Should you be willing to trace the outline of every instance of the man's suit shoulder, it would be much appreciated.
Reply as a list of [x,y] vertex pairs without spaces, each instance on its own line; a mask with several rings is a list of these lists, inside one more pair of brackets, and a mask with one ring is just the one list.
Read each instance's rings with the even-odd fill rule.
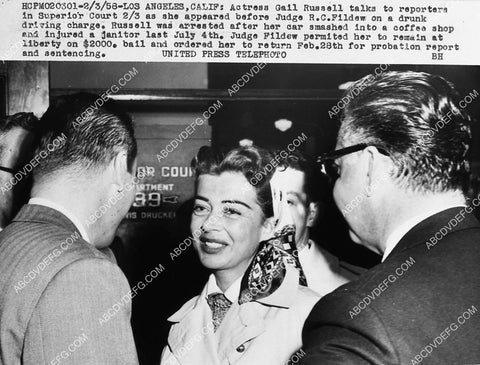
[[362,297],[378,287],[382,292],[389,289],[389,298],[395,290],[403,293],[410,288],[412,281],[421,282],[427,277],[440,280],[445,278],[450,272],[449,267],[455,266],[456,273],[463,272],[480,273],[480,266],[472,264],[480,259],[480,251],[477,246],[480,242],[480,228],[471,228],[450,233],[442,237],[434,247],[428,245],[425,240],[419,241],[409,247],[394,254],[383,262],[362,275],[357,279],[341,287],[348,289],[345,293],[351,295],[356,294]]
[[[61,257],[67,257],[71,259],[76,256],[84,258],[108,258],[106,255],[84,240],[78,231],[71,231],[62,227],[49,224],[30,222],[15,222],[6,228],[0,235],[0,251],[3,255],[8,256],[9,251],[24,251],[25,257],[25,261],[46,260],[48,263],[52,258],[57,259]],[[48,254],[51,254],[49,259]]]
[[[49,283],[66,268],[80,260],[91,267],[90,273],[93,273],[100,259],[111,265],[111,269],[126,280],[120,270],[109,257],[84,240],[77,231],[70,232],[66,229],[53,225],[21,222],[13,224],[0,234],[0,265],[2,269],[2,278],[0,282],[0,286],[4,295],[0,303],[0,308],[16,307],[15,303],[29,297],[28,302],[38,300]],[[25,304],[21,304],[22,309]]]
[[[2,272],[0,279],[0,289],[3,294],[0,298],[0,345],[8,343],[13,353],[19,353],[23,349],[34,357],[45,351],[54,351],[47,356],[49,361],[63,348],[69,344],[61,341],[71,341],[80,328],[89,329],[89,334],[108,330],[106,326],[101,326],[100,319],[106,323],[104,312],[116,303],[121,302],[121,310],[116,316],[117,320],[108,322],[110,327],[118,325],[124,327],[112,329],[112,333],[124,333],[127,337],[123,342],[129,344],[128,351],[132,342],[129,325],[130,311],[130,290],[127,280],[112,258],[84,240],[74,226],[60,226],[48,223],[19,221],[12,223],[0,235],[0,265]],[[89,340],[83,347],[101,346]],[[45,349],[38,342],[38,338],[43,338]],[[68,318],[69,325],[65,327],[65,318]],[[36,363],[32,357],[27,363]]]
[[[347,284],[321,299],[312,311],[304,327],[304,341],[306,350],[313,354],[303,363],[308,364],[336,357],[340,362],[329,362],[335,364],[355,359],[353,363],[392,364],[408,362],[417,353],[443,331],[457,316],[480,301],[480,295],[476,278],[480,277],[480,252],[477,247],[480,242],[480,231],[477,227],[457,230],[442,236],[434,247],[427,247],[425,236],[417,240],[403,241],[385,261],[364,274],[357,280]],[[474,359],[473,348],[469,344],[469,328],[475,333],[476,319],[472,319],[462,331],[466,338],[458,337],[451,340],[430,356],[440,363],[441,358],[450,359],[449,350],[470,347],[465,353],[471,357],[464,356],[466,360]],[[327,351],[333,347],[344,349],[334,354]],[[361,362],[367,358],[369,362]]]

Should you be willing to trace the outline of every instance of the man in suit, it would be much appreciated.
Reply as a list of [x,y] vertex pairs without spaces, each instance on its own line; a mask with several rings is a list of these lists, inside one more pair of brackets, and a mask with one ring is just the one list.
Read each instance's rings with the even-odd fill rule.
[[31,113],[18,113],[1,120],[0,121],[0,189],[2,194],[0,194],[0,231],[10,222],[23,204],[27,201],[29,193],[29,183],[28,172],[32,167],[29,163],[33,155],[38,142],[37,138],[38,132],[38,119]]
[[[58,364],[66,361],[70,364],[138,364],[130,323],[131,295],[127,280],[117,265],[108,247],[120,222],[133,202],[134,192],[132,182],[136,165],[136,146],[131,119],[109,102],[99,107],[95,95],[78,94],[56,99],[39,122],[48,127],[40,142],[35,155],[34,181],[30,200],[0,235],[0,265],[2,272],[0,279],[0,361],[1,365],[26,364]],[[92,214],[97,219],[91,224]]]
[[471,145],[470,120],[465,110],[466,105],[450,83],[438,76],[415,72],[389,72],[375,78],[368,76],[354,83],[346,93],[355,96],[343,110],[336,151],[322,157],[323,167],[335,181],[334,198],[340,210],[344,212],[352,239],[383,256],[383,262],[364,274],[359,279],[340,288],[320,300],[307,319],[303,333],[305,355],[300,364],[471,364],[480,362],[480,347],[477,340],[480,329],[480,249],[480,225],[471,212],[480,202],[478,196],[468,205],[464,195],[470,170],[467,158]]

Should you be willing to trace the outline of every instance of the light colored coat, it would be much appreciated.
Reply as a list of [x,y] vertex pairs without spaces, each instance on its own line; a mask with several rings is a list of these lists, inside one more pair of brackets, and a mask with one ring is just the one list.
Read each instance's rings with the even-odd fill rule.
[[0,365],[38,365],[47,364],[102,365],[117,364],[134,365],[138,363],[130,322],[130,301],[122,301],[122,297],[130,291],[127,280],[115,262],[110,250],[100,251],[82,239],[72,222],[59,211],[39,205],[25,205],[10,225],[0,233],[0,340]]
[[348,282],[347,276],[343,273],[339,264],[339,260],[333,255],[316,244],[313,240],[309,240],[310,245],[299,251],[298,256],[306,278],[307,282],[309,288],[323,296],[328,294],[340,286]]
[[265,298],[240,305],[236,302],[232,304],[216,333],[213,332],[211,309],[206,301],[206,285],[200,295],[190,300],[177,312],[168,319],[173,324],[168,337],[168,344],[163,351],[161,365],[225,365],[229,364],[244,365],[276,365],[285,364],[302,346],[301,333],[305,319],[314,305],[319,299],[319,295],[307,288],[298,285],[298,271],[288,268],[286,276],[280,288],[271,295]]

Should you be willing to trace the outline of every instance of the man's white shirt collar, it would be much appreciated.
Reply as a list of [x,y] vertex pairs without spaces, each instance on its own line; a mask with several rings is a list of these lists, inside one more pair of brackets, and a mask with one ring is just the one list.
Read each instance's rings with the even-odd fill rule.
[[53,209],[58,211],[66,216],[75,226],[85,241],[90,242],[87,232],[85,228],[79,219],[71,212],[63,206],[52,201],[48,199],[42,198],[31,198],[27,204],[32,204],[45,206]]
[[217,283],[214,274],[210,274],[207,286],[207,296],[214,293],[223,293],[227,299],[233,303],[238,300],[239,294],[240,294],[241,280],[243,276],[241,276],[232,283],[228,289],[224,292],[219,288]]
[[386,259],[400,241],[411,229],[424,220],[440,212],[450,208],[459,207],[464,205],[456,203],[457,204],[447,204],[444,206],[433,209],[428,210],[407,220],[392,231],[386,240],[386,244],[384,253],[382,259],[382,263]]

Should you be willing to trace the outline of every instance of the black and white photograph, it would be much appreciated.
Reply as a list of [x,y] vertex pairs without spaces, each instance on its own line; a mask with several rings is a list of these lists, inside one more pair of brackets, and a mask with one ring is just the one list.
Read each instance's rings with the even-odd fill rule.
[[[263,4],[176,2],[24,1],[17,5],[19,27],[0,51],[0,342],[0,365],[203,365],[480,364],[480,72],[479,49],[466,49],[474,37],[462,38],[461,21],[452,18],[454,1],[418,5],[389,2],[355,5],[318,2]],[[474,29],[474,14],[467,14],[465,28]],[[0,9],[13,8],[12,0],[3,0]],[[469,1],[461,1],[458,9],[467,9]]]

